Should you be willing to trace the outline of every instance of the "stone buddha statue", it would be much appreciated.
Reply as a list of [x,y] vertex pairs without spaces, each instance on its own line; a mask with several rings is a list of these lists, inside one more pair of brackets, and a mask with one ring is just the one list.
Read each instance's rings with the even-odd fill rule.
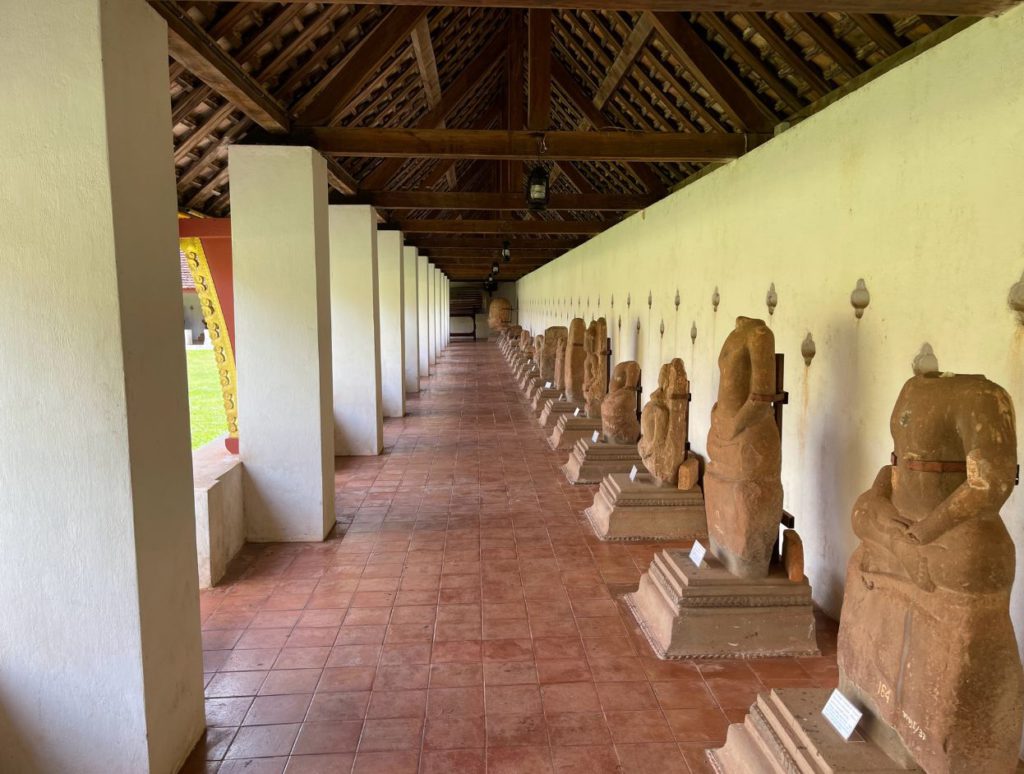
[[543,335],[543,346],[540,356],[540,376],[543,382],[551,382],[554,388],[556,382],[556,359],[559,342],[564,340],[567,334],[567,329],[563,326],[551,326],[546,329]]
[[588,419],[596,419],[600,417],[602,401],[608,390],[607,365],[608,356],[607,329],[606,319],[602,317],[590,322],[584,340],[585,359],[584,364],[584,405]]
[[586,325],[582,318],[574,318],[569,325],[564,366],[565,370],[564,381],[564,387],[567,400],[578,405],[582,405],[584,401],[584,370],[586,353],[585,349]]
[[564,391],[566,386],[565,381],[567,346],[568,340],[567,335],[558,338],[555,344],[555,354],[553,384],[553,388]]
[[662,366],[659,375],[658,388],[652,393],[641,414],[641,436],[638,443],[638,450],[645,466],[658,486],[674,486],[678,484],[680,467],[686,458],[686,450],[689,400],[689,384],[683,361],[676,358]]
[[488,309],[488,325],[491,330],[500,332],[509,327],[511,318],[511,303],[505,298],[496,297],[491,299]]
[[724,343],[719,357],[720,381],[717,401],[713,407],[707,445],[709,459],[703,480],[710,548],[730,573],[745,578],[766,578],[778,534],[783,502],[780,437],[772,409],[776,383],[774,335],[762,320],[740,317]]
[[911,760],[931,774],[1016,771],[1022,723],[1022,671],[1008,606],[1015,568],[1015,547],[998,512],[1013,490],[1017,470],[1015,420],[1010,398],[1002,388],[981,376],[930,373],[914,376],[904,386],[896,402],[890,425],[895,448],[892,464],[882,467],[871,488],[856,501],[852,517],[854,532],[861,540],[848,565],[839,640],[840,688],[866,711],[862,730],[896,760]]
[[519,336],[518,349],[519,347],[520,352],[526,353],[532,342],[532,337],[529,331],[525,330],[521,330]]
[[636,415],[637,399],[637,390],[641,374],[639,364],[635,361],[624,361],[615,366],[607,394],[601,402],[602,435],[608,443],[624,445],[636,444],[640,435],[640,423]]

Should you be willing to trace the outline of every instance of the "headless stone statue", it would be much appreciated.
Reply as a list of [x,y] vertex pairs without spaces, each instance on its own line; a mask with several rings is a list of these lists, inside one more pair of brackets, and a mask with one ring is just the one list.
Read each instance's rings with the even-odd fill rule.
[[535,363],[539,361],[543,350],[544,334],[538,334],[533,339],[533,347],[531,356]]
[[709,458],[704,479],[704,488],[710,546],[713,553],[732,574],[745,578],[762,578],[767,576],[782,512],[781,443],[772,408],[776,382],[773,334],[762,320],[738,317],[734,331],[726,338],[719,357],[720,381],[718,399],[713,408],[707,446]]
[[509,327],[511,316],[511,304],[507,299],[495,297],[491,299],[488,309],[488,325],[491,330],[500,332]]
[[553,381],[553,387],[561,391],[565,391],[565,380],[567,344],[567,336],[563,336],[557,339],[555,346],[554,376]]
[[982,376],[929,373],[909,379],[898,397],[891,419],[895,463],[882,468],[871,488],[858,499],[853,511],[853,529],[861,542],[849,561],[839,639],[840,688],[867,710],[863,731],[896,760],[911,759],[930,774],[1015,772],[1022,724],[1022,670],[1008,608],[1015,567],[1014,545],[998,512],[1014,487],[1017,460],[1014,412],[1008,393]]
[[584,405],[588,418],[595,419],[600,417],[602,401],[608,390],[607,368],[608,354],[606,319],[602,317],[592,321],[586,333],[584,344],[586,355],[584,363]]
[[552,382],[552,386],[556,386],[556,359],[559,343],[564,341],[567,335],[567,329],[563,326],[551,326],[546,329],[543,335],[543,346],[540,356],[540,376],[543,382]]
[[650,399],[643,409],[641,419],[641,435],[638,445],[638,450],[645,466],[658,486],[676,486],[679,480],[679,470],[686,457],[686,451],[689,399],[689,384],[683,361],[676,358],[662,366],[659,376],[658,388],[651,394]]
[[584,346],[584,341],[586,333],[586,325],[583,319],[574,317],[569,326],[564,365],[564,388],[567,400],[572,403],[582,405],[584,398],[584,367],[586,354]]
[[637,398],[636,392],[640,377],[640,367],[636,361],[624,361],[615,366],[608,392],[601,404],[602,433],[606,441],[613,444],[627,445],[637,443],[640,435],[640,423],[636,416]]
[[524,353],[526,353],[532,343],[532,337],[529,331],[525,330],[521,330],[519,336],[519,350]]

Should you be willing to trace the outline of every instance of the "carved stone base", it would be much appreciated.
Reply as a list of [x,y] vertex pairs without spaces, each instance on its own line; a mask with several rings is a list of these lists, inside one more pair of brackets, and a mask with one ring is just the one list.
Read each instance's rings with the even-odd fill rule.
[[517,383],[521,381],[526,375],[537,369],[534,361],[524,358],[513,371],[513,376]]
[[538,385],[542,383],[537,368],[532,368],[521,374],[517,381],[518,386],[524,395],[535,389]]
[[531,407],[535,414],[539,415],[548,400],[558,400],[562,393],[560,389],[542,387],[535,391],[532,396],[528,396]]
[[779,566],[766,578],[753,580],[734,577],[709,553],[700,568],[695,567],[684,550],[670,549],[658,553],[642,577],[637,591],[627,596],[626,601],[658,656],[662,658],[743,658],[818,655],[810,587],[807,581],[795,582],[789,580]]
[[559,417],[567,415],[571,416],[574,411],[578,408],[578,405],[566,400],[552,399],[545,402],[538,419],[538,424],[543,428],[552,430],[558,421]]
[[604,540],[642,540],[706,538],[707,529],[703,495],[699,487],[684,491],[671,487],[657,486],[649,474],[640,472],[632,482],[626,472],[605,476],[591,506],[585,513],[598,537]]
[[593,443],[588,437],[577,441],[567,463],[561,468],[570,484],[591,484],[600,483],[607,475],[615,473],[628,473],[634,465],[641,469],[643,465],[635,444],[614,444],[602,442]]
[[841,774],[893,774],[924,771],[916,766],[902,764],[893,760],[878,747],[855,732],[850,741],[844,741],[820,713],[832,691],[825,689],[788,688],[771,690],[758,696],[743,723],[730,725],[725,744],[722,748],[708,751],[707,756],[714,770],[720,774],[790,774],[794,772]]
[[602,431],[602,422],[600,418],[590,418],[583,415],[575,416],[568,414],[563,414],[559,416],[548,442],[551,448],[555,450],[567,450],[572,449],[578,440],[592,438],[594,431]]

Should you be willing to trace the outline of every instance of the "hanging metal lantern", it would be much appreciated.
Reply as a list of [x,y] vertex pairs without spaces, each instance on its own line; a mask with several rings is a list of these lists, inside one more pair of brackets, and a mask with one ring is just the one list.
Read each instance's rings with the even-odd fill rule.
[[527,203],[530,210],[542,210],[546,209],[549,199],[549,176],[547,171],[543,166],[537,165],[531,171],[528,179],[526,195]]

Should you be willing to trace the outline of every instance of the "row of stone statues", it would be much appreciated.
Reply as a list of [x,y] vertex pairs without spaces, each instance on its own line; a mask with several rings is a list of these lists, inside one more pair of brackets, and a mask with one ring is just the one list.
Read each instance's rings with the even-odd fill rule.
[[[1008,772],[1016,770],[1024,709],[1024,678],[1008,608],[1015,567],[1015,548],[999,513],[1017,478],[1015,417],[1008,393],[982,376],[931,372],[915,374],[903,387],[892,413],[893,458],[853,507],[853,529],[860,542],[848,564],[838,651],[841,691],[865,713],[860,729],[869,744],[846,748],[820,719],[821,692],[780,689],[759,698],[746,722],[731,726],[726,746],[709,754],[720,772],[830,769],[945,772]],[[550,370],[540,369],[572,403],[583,406],[591,420],[599,410],[601,441],[589,445],[632,448],[647,472],[643,482],[626,482],[624,472],[606,477],[594,503],[608,487],[623,512],[661,509],[669,493],[703,488],[709,558],[697,568],[682,551],[664,550],[654,561],[629,603],[659,655],[671,657],[674,643],[692,650],[723,648],[722,621],[730,622],[724,640],[749,638],[747,657],[814,648],[809,586],[801,571],[779,564],[777,547],[782,513],[781,440],[773,406],[778,397],[774,337],[763,321],[741,317],[721,348],[718,397],[712,411],[705,468],[688,449],[689,381],[681,359],[666,362],[638,423],[635,409],[641,369],[634,361],[616,364],[606,391],[593,374],[601,359],[602,324],[545,330],[554,342]],[[506,334],[502,345],[511,357],[532,358],[528,333],[517,340]],[[582,340],[582,388],[577,390],[574,351],[576,340]],[[793,643],[793,632],[809,629],[811,643]],[[564,380],[557,384],[560,346]],[[677,520],[686,506],[676,505]]]

